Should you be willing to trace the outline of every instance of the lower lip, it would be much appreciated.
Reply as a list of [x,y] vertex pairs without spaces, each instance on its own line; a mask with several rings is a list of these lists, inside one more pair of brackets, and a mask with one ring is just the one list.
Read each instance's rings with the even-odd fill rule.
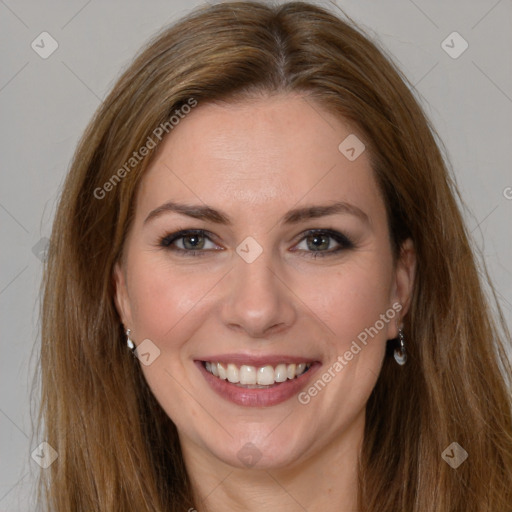
[[222,397],[238,405],[253,407],[266,407],[276,405],[289,399],[293,396],[299,393],[301,389],[305,386],[312,376],[321,365],[317,362],[313,363],[307,372],[293,379],[280,383],[276,383],[273,387],[267,388],[244,388],[214,376],[209,372],[205,368],[201,361],[194,361],[209,385],[217,393]]

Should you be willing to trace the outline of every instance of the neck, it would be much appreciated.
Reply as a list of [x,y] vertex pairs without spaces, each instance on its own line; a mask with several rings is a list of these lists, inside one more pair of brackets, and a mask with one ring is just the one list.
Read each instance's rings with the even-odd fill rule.
[[260,512],[264,507],[283,512],[326,512],[343,510],[354,512],[358,512],[357,500],[358,484],[358,461],[364,429],[364,413],[345,431],[307,459],[283,468],[253,469],[239,469],[204,454],[197,446],[181,442],[187,468],[192,484],[198,512],[227,512],[243,510],[249,512]]

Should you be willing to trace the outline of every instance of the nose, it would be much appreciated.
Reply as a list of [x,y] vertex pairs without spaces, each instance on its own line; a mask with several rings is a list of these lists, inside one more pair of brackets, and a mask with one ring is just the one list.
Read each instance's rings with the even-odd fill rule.
[[270,252],[264,251],[255,261],[248,263],[239,257],[235,256],[234,268],[229,274],[222,309],[222,319],[225,325],[231,329],[248,335],[254,338],[261,338],[275,334],[284,332],[292,326],[297,316],[293,293],[282,276],[283,272],[276,272],[273,267]]

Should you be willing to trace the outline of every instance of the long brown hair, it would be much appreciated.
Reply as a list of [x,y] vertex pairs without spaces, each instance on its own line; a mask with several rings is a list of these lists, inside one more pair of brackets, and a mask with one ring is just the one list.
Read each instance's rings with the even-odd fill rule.
[[[135,59],[97,111],[80,142],[66,180],[56,215],[44,273],[42,311],[40,436],[60,454],[56,462],[41,472],[38,496],[52,511],[183,511],[195,506],[175,427],[152,395],[138,364],[128,349],[113,297],[112,269],[122,254],[124,238],[133,215],[134,193],[152,156],[126,166],[132,156],[153,137],[155,129],[165,123],[172,137],[169,116],[192,99],[200,105],[209,101],[233,101],[276,93],[303,92],[305,97],[357,126],[365,141],[386,204],[395,257],[406,237],[413,238],[417,260],[416,277],[410,311],[404,319],[409,360],[403,368],[387,357],[367,407],[367,418],[360,462],[360,508],[366,512],[512,511],[512,417],[510,391],[512,370],[504,346],[511,340],[494,294],[487,298],[467,231],[461,217],[457,190],[445,163],[434,133],[405,79],[385,55],[358,28],[322,8],[298,1],[278,6],[249,2],[235,2],[200,8],[157,36]],[[454,441],[469,453],[469,458],[455,470],[440,455]],[[489,303],[498,311],[495,321]]]

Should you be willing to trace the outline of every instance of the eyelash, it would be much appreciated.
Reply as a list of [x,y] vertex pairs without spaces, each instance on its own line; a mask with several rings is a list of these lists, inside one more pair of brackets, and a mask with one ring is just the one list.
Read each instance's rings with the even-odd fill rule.
[[[309,236],[320,236],[325,235],[335,240],[341,246],[333,250],[323,251],[306,251],[312,259],[320,257],[332,256],[344,250],[352,249],[356,246],[348,237],[336,231],[328,229],[315,229],[306,231],[298,243],[301,242]],[[190,229],[188,230],[182,230],[162,237],[159,241],[159,246],[171,251],[178,253],[185,257],[204,256],[212,250],[189,250],[170,246],[178,240],[190,235],[202,235],[213,242],[210,237],[208,232],[204,230],[198,230]]]

